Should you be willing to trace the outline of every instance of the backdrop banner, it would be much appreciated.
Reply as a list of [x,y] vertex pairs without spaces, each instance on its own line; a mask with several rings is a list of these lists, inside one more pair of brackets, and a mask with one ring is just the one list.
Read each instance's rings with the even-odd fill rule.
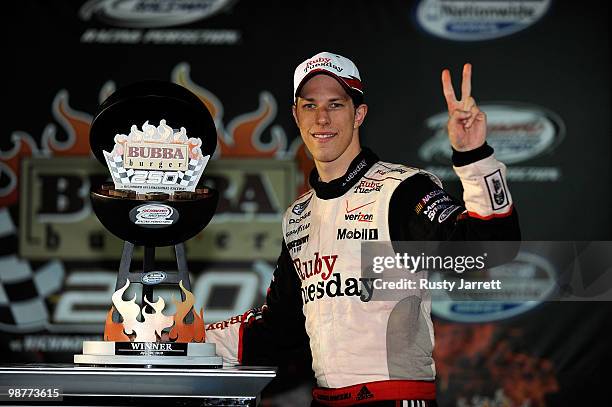
[[[282,243],[281,214],[295,198],[308,189],[307,177],[313,166],[291,115],[293,69],[306,58],[324,50],[347,56],[359,66],[369,111],[361,132],[362,141],[384,160],[427,169],[440,177],[449,193],[461,198],[461,186],[451,167],[451,151],[445,126],[448,117],[440,79],[442,70],[449,67],[456,87],[463,63],[473,64],[472,94],[488,118],[488,142],[508,168],[508,183],[518,211],[524,241],[572,242],[573,250],[586,250],[582,240],[607,248],[612,240],[611,181],[609,9],[607,3],[597,2],[428,0],[413,1],[317,0],[308,2],[225,0],[98,0],[59,2],[31,0],[2,4],[5,16],[1,38],[5,52],[3,134],[0,138],[0,362],[71,362],[84,340],[100,339],[114,289],[122,243],[98,222],[89,203],[89,187],[108,178],[108,171],[95,160],[89,148],[89,126],[100,102],[118,88],[145,79],[172,81],[189,89],[207,105],[216,123],[218,146],[204,174],[205,183],[221,192],[219,208],[209,227],[185,244],[197,309],[204,308],[205,323],[227,319],[263,302]],[[542,296],[513,308],[502,303],[448,304],[433,307],[438,397],[440,406],[566,406],[612,401],[603,386],[605,356],[609,355],[612,309],[607,301],[585,296],[579,301],[548,301]],[[311,374],[308,360],[299,360],[269,387],[263,400],[269,406],[308,405]],[[548,277],[557,269],[540,259],[525,254],[509,276],[517,284]],[[566,280],[555,286],[579,297],[586,287],[609,287],[583,256],[581,281]],[[157,251],[161,269],[176,267],[170,248]],[[133,267],[140,266],[144,250],[136,248]]]

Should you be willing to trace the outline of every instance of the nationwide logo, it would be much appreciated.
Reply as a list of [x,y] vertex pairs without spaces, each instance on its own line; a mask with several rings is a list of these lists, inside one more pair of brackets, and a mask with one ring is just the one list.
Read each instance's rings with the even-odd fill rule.
[[351,277],[347,278],[342,282],[340,273],[334,273],[332,278],[323,281],[319,281],[306,285],[304,283],[301,289],[303,302],[304,305],[326,297],[330,298],[341,297],[359,297],[362,302],[369,302],[372,297],[374,289],[374,282],[375,278],[366,278],[362,277],[358,278]]
[[373,222],[373,214],[365,214],[360,211],[356,213],[353,212],[371,204],[375,202],[375,201],[370,202],[352,209],[349,209],[349,204],[347,199],[346,203],[345,218],[346,221]]
[[295,204],[293,208],[292,207],[292,212],[296,215],[300,216],[309,204],[313,196],[313,194],[311,194],[307,200],[303,202]]
[[480,41],[503,37],[525,29],[539,21],[546,13],[550,7],[552,0],[508,1],[440,0],[421,0],[417,5],[415,11],[417,23],[427,32],[438,37],[456,41]]
[[[559,181],[562,175],[560,166],[550,166],[534,165],[522,166],[516,164],[546,155],[552,155],[565,136],[565,124],[557,114],[545,108],[536,105],[514,102],[484,103],[479,106],[487,115],[487,141],[495,151],[495,158],[506,164],[514,164],[508,167],[506,178],[510,181],[550,182]],[[456,175],[450,166],[452,153],[446,128],[449,113],[441,112],[430,117],[424,122],[423,136],[425,140],[418,151],[419,158],[429,164],[425,169],[436,174],[441,180],[457,180]]]
[[289,219],[289,224],[296,224],[301,222],[305,219],[309,217],[311,215],[311,211],[308,211],[308,212],[299,217],[295,219]]
[[346,228],[341,229],[337,229],[337,240],[344,240],[348,239],[361,240],[378,240],[378,229],[358,229],[350,230]]
[[[487,280],[501,279],[504,287],[511,287],[498,296],[489,296],[483,301],[486,295],[473,297],[467,302],[465,297],[457,298],[451,298],[447,290],[432,290],[432,313],[436,316],[450,321],[462,323],[486,323],[511,318],[530,311],[545,301],[550,301],[550,296],[554,293],[558,293],[560,283],[557,266],[551,262],[550,247],[532,246],[521,249],[512,262],[491,268],[487,272]],[[443,273],[438,273],[431,276],[431,281],[441,281]],[[575,293],[581,289],[571,283],[569,289],[576,289]],[[525,274],[531,278],[525,279]]]
[[302,245],[308,242],[309,236],[310,235],[306,235],[302,237],[294,240],[287,243],[287,248],[292,251],[295,252],[299,251]]
[[359,184],[354,189],[354,193],[369,193],[375,191],[379,191],[383,188],[383,183],[371,180],[361,180]]

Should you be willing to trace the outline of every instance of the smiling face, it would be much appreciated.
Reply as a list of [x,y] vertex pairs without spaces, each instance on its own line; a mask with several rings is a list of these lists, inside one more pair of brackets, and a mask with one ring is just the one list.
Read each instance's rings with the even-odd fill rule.
[[355,109],[351,98],[339,82],[331,76],[324,74],[320,74],[311,78],[304,84],[293,108],[293,115],[304,142],[312,155],[322,180],[326,182],[342,175],[347,170],[350,163],[360,152],[359,134],[358,130],[364,119],[367,112],[367,107],[364,103]]

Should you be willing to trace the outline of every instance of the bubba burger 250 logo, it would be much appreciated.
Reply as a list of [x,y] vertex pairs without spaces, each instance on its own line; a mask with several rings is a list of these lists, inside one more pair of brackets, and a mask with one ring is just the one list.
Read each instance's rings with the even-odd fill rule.
[[132,189],[142,193],[157,191],[164,191],[172,193],[181,190],[194,191],[198,181],[208,161],[210,156],[203,157],[200,147],[203,142],[198,138],[188,138],[184,126],[177,132],[167,125],[165,120],[161,120],[159,126],[155,127],[147,122],[143,124],[141,132],[135,124],[131,128],[129,135],[119,134],[114,137],[115,145],[111,153],[104,151],[104,155],[115,184],[115,189]]

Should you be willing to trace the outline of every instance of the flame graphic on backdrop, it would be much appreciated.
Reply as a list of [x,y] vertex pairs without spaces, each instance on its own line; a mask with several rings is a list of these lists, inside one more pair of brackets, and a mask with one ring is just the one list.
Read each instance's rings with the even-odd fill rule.
[[57,141],[57,127],[54,123],[46,126],[41,137],[41,147],[37,148],[35,140],[28,134],[20,131],[13,132],[11,136],[13,148],[7,152],[0,151],[0,169],[9,179],[8,185],[0,188],[0,206],[8,206],[16,203],[18,199],[18,180],[20,163],[23,158],[34,156],[80,156],[89,154],[89,127],[92,119],[91,115],[72,109],[69,105],[69,98],[67,90],[62,90],[57,93],[52,103],[52,112],[55,119],[62,127],[67,137],[67,141]]
[[276,137],[267,146],[260,141],[260,136],[262,132],[276,116],[276,104],[272,95],[267,92],[261,92],[259,99],[259,108],[254,112],[248,113],[237,117],[229,123],[227,135],[218,139],[220,152],[220,155],[224,157],[267,157],[272,158],[279,152],[284,143],[280,137]]
[[43,148],[56,156],[81,156],[90,154],[89,137],[90,124],[93,119],[91,115],[72,109],[69,105],[69,98],[67,90],[61,90],[56,96],[52,104],[53,115],[63,128],[68,137],[67,141],[59,142],[56,137],[55,126],[48,126],[48,130],[44,130],[42,142]]
[[[189,89],[200,98],[210,111],[217,126],[218,148],[215,156],[226,158],[271,158],[296,159],[304,181],[298,193],[299,196],[308,189],[307,177],[313,166],[299,137],[293,142],[293,148],[287,150],[287,140],[285,132],[278,125],[272,125],[277,113],[277,105],[274,96],[267,91],[260,92],[258,108],[254,111],[234,117],[225,127],[223,120],[224,109],[220,100],[211,92],[194,82],[190,77],[190,65],[184,62],[179,64],[172,70],[171,77],[172,81]],[[0,189],[0,207],[14,205],[18,199],[18,185],[20,162],[23,158],[34,156],[90,156],[89,143],[89,130],[92,119],[90,114],[73,109],[69,103],[69,92],[61,89],[56,95],[52,103],[52,113],[55,121],[62,127],[66,140],[58,141],[58,126],[54,123],[48,124],[42,132],[39,148],[32,135],[21,131],[14,131],[11,135],[13,146],[9,151],[0,151],[0,171],[8,180]],[[104,99],[115,87],[113,81],[107,81],[99,92],[99,98]],[[261,134],[270,126],[270,142],[264,143],[261,139]]]
[[21,159],[31,156],[38,152],[35,141],[26,133],[18,132],[14,132],[11,137],[13,144],[13,148],[6,152],[0,151],[0,173],[6,174],[8,178],[8,183],[4,186],[0,188],[0,206],[8,206],[14,204],[18,199],[18,178]]
[[205,105],[211,114],[213,118],[219,136],[222,132],[221,130],[223,125],[222,121],[223,113],[223,106],[220,100],[211,92],[191,80],[190,75],[190,67],[188,63],[183,62],[178,64],[172,71],[171,76],[171,81],[186,88],[193,92]]
[[180,63],[172,70],[172,81],[188,89],[198,96],[207,107],[213,116],[218,133],[218,156],[228,158],[241,157],[245,158],[272,157],[279,155],[284,150],[286,143],[285,134],[278,131],[271,130],[272,140],[267,144],[262,143],[260,139],[261,134],[270,124],[276,116],[277,108],[274,97],[268,92],[261,92],[259,98],[259,106],[256,111],[240,115],[234,119],[225,127],[222,122],[223,110],[222,104],[214,94],[196,83],[190,78],[190,66],[186,63]]
[[[169,316],[164,315],[162,311],[165,307],[165,302],[161,296],[154,304],[145,297],[145,301],[154,311],[150,313],[146,312],[146,306],[141,307],[135,303],[136,293],[130,301],[125,301],[121,298],[130,285],[128,280],[125,285],[112,295],[113,306],[107,315],[104,334],[104,341],[125,341],[154,342],[159,341],[165,329],[171,328],[169,337],[172,342],[203,342],[205,338],[203,315],[203,308],[198,315],[193,308],[195,302],[193,294],[184,288],[182,281],[178,283],[185,297],[184,301],[173,300],[176,306],[176,314]],[[121,316],[123,322],[116,322],[112,321],[112,314],[116,309]],[[193,316],[193,322],[185,324],[185,318],[191,312]],[[140,313],[143,321],[137,321]]]

